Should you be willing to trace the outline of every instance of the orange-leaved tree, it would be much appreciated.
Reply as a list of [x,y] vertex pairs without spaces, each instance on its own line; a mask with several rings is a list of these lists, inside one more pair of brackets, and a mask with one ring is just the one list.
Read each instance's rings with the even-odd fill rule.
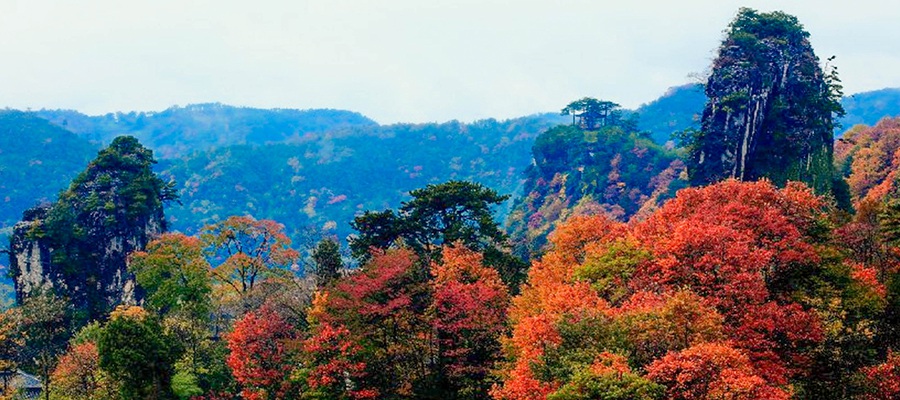
[[99,362],[99,353],[96,343],[89,341],[81,343],[73,343],[68,350],[60,359],[52,375],[53,389],[54,394],[66,399],[79,400],[112,399],[116,397],[115,387],[109,376],[100,369]]
[[764,379],[757,375],[749,359],[743,352],[723,343],[708,342],[674,353],[670,353],[649,365],[647,369],[647,377],[667,387],[667,399],[682,400],[727,399],[744,400],[766,399],[770,400],[789,399],[789,393],[772,385]]
[[547,371],[547,352],[556,352],[564,340],[560,325],[566,322],[596,321],[602,323],[608,322],[609,305],[592,286],[590,281],[578,278],[576,271],[587,259],[626,233],[626,227],[603,216],[579,216],[569,220],[550,235],[550,251],[540,260],[533,263],[520,295],[514,298],[509,313],[513,331],[511,336],[504,341],[508,360],[501,368],[502,384],[494,387],[491,395],[498,399],[543,399],[563,385],[562,381],[541,372]]
[[204,227],[200,236],[213,262],[213,275],[223,284],[232,289],[240,296],[245,296],[254,289],[259,282],[269,276],[274,268],[290,267],[299,257],[298,252],[290,247],[291,241],[283,231],[283,225],[271,220],[257,220],[249,216],[232,216],[221,222]]

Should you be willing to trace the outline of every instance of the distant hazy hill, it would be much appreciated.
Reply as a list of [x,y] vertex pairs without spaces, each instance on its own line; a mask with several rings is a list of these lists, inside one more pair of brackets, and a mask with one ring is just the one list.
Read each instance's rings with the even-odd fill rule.
[[303,136],[354,127],[376,126],[375,122],[355,112],[325,109],[307,110],[281,109],[260,109],[213,104],[198,104],[184,107],[172,107],[160,112],[149,112],[111,113],[101,116],[88,116],[72,110],[41,110],[35,114],[92,141],[108,144],[116,136],[126,134],[135,136],[145,145],[153,149],[160,158],[174,157],[186,154],[193,150],[243,144],[261,144],[303,139]]
[[85,167],[90,159],[96,155],[97,148],[89,142],[30,113],[10,110],[0,111],[0,236],[5,236],[13,224],[21,218],[23,211],[41,201],[54,200],[59,191],[66,188],[73,177]]
[[706,100],[703,84],[689,84],[671,88],[661,97],[649,103],[640,106],[636,111],[639,116],[638,128],[642,131],[649,131],[655,142],[662,144],[671,139],[671,133],[693,127],[699,128],[699,122]]
[[858,124],[862,124],[873,126],[885,117],[891,117],[900,116],[900,88],[887,88],[881,90],[859,93],[845,97],[841,102],[846,112],[846,116],[838,121],[842,124],[842,131],[849,129]]

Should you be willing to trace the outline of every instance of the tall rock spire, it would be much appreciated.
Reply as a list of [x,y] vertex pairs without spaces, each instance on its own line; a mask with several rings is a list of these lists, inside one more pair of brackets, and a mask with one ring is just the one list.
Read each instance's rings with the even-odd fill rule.
[[788,181],[803,181],[822,195],[831,191],[833,175],[833,114],[842,112],[839,102],[841,92],[835,72],[823,70],[809,42],[809,35],[795,17],[781,12],[762,13],[744,7],[726,31],[726,36],[719,49],[706,88],[708,101],[703,114],[701,131],[694,137],[690,147],[689,172],[692,183],[699,186],[730,178],[745,180],[769,179],[782,186]]
[[22,222],[16,224],[11,242],[11,267],[19,303],[35,291],[52,290],[70,299],[74,309],[76,323],[83,323],[104,315],[117,305],[136,301],[134,281],[126,266],[127,256],[133,251],[143,249],[152,238],[165,230],[163,207],[164,203],[175,198],[172,188],[153,173],[151,167],[155,163],[151,151],[145,148],[133,137],[119,137],[100,153],[60,196],[55,203],[34,208],[25,212]]

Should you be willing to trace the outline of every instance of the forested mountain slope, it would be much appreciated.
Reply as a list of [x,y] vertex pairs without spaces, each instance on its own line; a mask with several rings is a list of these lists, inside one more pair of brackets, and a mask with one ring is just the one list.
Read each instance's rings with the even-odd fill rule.
[[701,115],[707,99],[704,90],[704,86],[700,84],[689,84],[670,88],[659,98],[649,103],[642,105],[634,111],[638,114],[638,130],[649,132],[653,140],[661,145],[672,139],[672,133],[691,128],[698,128]]
[[891,117],[900,116],[900,88],[887,88],[878,90],[850,95],[843,98],[841,103],[846,112],[846,116],[838,120],[844,130],[849,129],[858,124],[874,125],[882,119],[886,117]]
[[612,124],[596,130],[583,130],[576,126],[565,125],[552,128],[537,138],[532,150],[534,162],[527,170],[523,191],[508,219],[508,228],[515,242],[516,252],[524,258],[540,253],[547,237],[559,224],[574,215],[604,215],[624,221],[639,213],[648,214],[677,190],[686,186],[685,166],[674,150],[665,148],[655,143],[645,134],[636,132],[625,124],[621,125]]
[[65,188],[74,176],[86,166],[88,162],[96,153],[96,148],[89,142],[30,113],[11,110],[0,111],[0,236],[7,234],[12,225],[22,217],[22,211],[38,202],[52,200],[59,191]]
[[263,146],[234,146],[196,153],[184,158],[163,161],[160,165],[163,175],[177,182],[182,204],[171,207],[169,213],[174,229],[192,232],[201,225],[232,215],[248,214],[277,220],[297,229],[325,230],[343,237],[350,233],[348,223],[361,210],[396,207],[412,189],[453,179],[469,180],[481,183],[506,195],[515,192],[530,158],[529,150],[535,137],[556,123],[557,116],[538,116],[505,121],[486,120],[468,124],[453,122],[438,124],[406,124],[361,128],[353,135],[329,134],[307,140]]
[[[822,67],[799,20],[790,14],[741,8],[726,30],[705,85],[679,87],[638,110],[622,110],[612,99],[580,98],[557,112],[508,120],[380,125],[357,114],[339,111],[254,110],[214,104],[91,118],[74,112],[41,111],[56,127],[33,114],[13,112],[0,151],[14,154],[1,165],[26,180],[33,171],[62,174],[66,165],[45,172],[43,163],[67,161],[78,174],[53,202],[25,210],[7,249],[17,290],[16,306],[0,310],[0,375],[21,371],[39,376],[46,399],[308,400],[312,399],[459,400],[656,400],[669,399],[864,400],[900,398],[900,205],[896,171],[900,165],[900,118],[884,119],[873,127],[856,126],[835,142],[835,116],[841,114],[841,87],[835,71]],[[74,165],[75,156],[103,148],[86,168]],[[340,251],[349,230],[352,262]],[[3,386],[0,398],[16,398]]]
[[[357,113],[339,110],[258,109],[214,104],[203,104],[169,108],[160,112],[111,113],[94,117],[70,110],[42,110],[31,113],[8,110],[0,118],[0,175],[5,193],[0,199],[7,206],[0,209],[0,228],[8,229],[26,208],[53,196],[81,169],[103,144],[122,134],[133,135],[153,151],[160,163],[155,169],[176,182],[185,202],[170,212],[175,229],[193,230],[224,215],[251,213],[260,217],[282,219],[290,226],[338,227],[339,234],[348,234],[346,224],[358,209],[395,207],[409,189],[451,179],[473,179],[505,194],[516,194],[525,178],[524,170],[531,162],[531,147],[539,134],[552,126],[570,123],[570,119],[551,112],[504,121],[486,120],[469,123],[459,122],[381,125]],[[706,100],[702,85],[692,84],[671,88],[662,96],[630,112],[638,115],[637,131],[649,133],[654,142],[661,144],[672,138],[672,133],[697,126]],[[846,127],[858,121],[874,124],[882,116],[900,113],[899,90],[887,89],[844,97],[847,116],[839,121]]]

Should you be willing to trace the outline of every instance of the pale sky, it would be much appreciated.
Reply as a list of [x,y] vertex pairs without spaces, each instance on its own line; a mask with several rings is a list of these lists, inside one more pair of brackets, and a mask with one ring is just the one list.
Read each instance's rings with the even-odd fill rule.
[[811,42],[821,60],[834,54],[847,94],[900,85],[900,2],[880,0],[759,1],[695,0],[544,1],[442,0],[268,0],[240,1],[212,0],[0,0],[0,108],[69,108],[95,115],[113,111],[158,111],[174,105],[209,102],[268,108],[336,108],[357,111],[382,123],[506,118],[559,109],[572,100],[586,96],[611,100],[630,108],[655,99],[671,86],[687,83],[708,68],[726,27],[741,5],[765,11],[782,10],[797,16],[811,34]]

